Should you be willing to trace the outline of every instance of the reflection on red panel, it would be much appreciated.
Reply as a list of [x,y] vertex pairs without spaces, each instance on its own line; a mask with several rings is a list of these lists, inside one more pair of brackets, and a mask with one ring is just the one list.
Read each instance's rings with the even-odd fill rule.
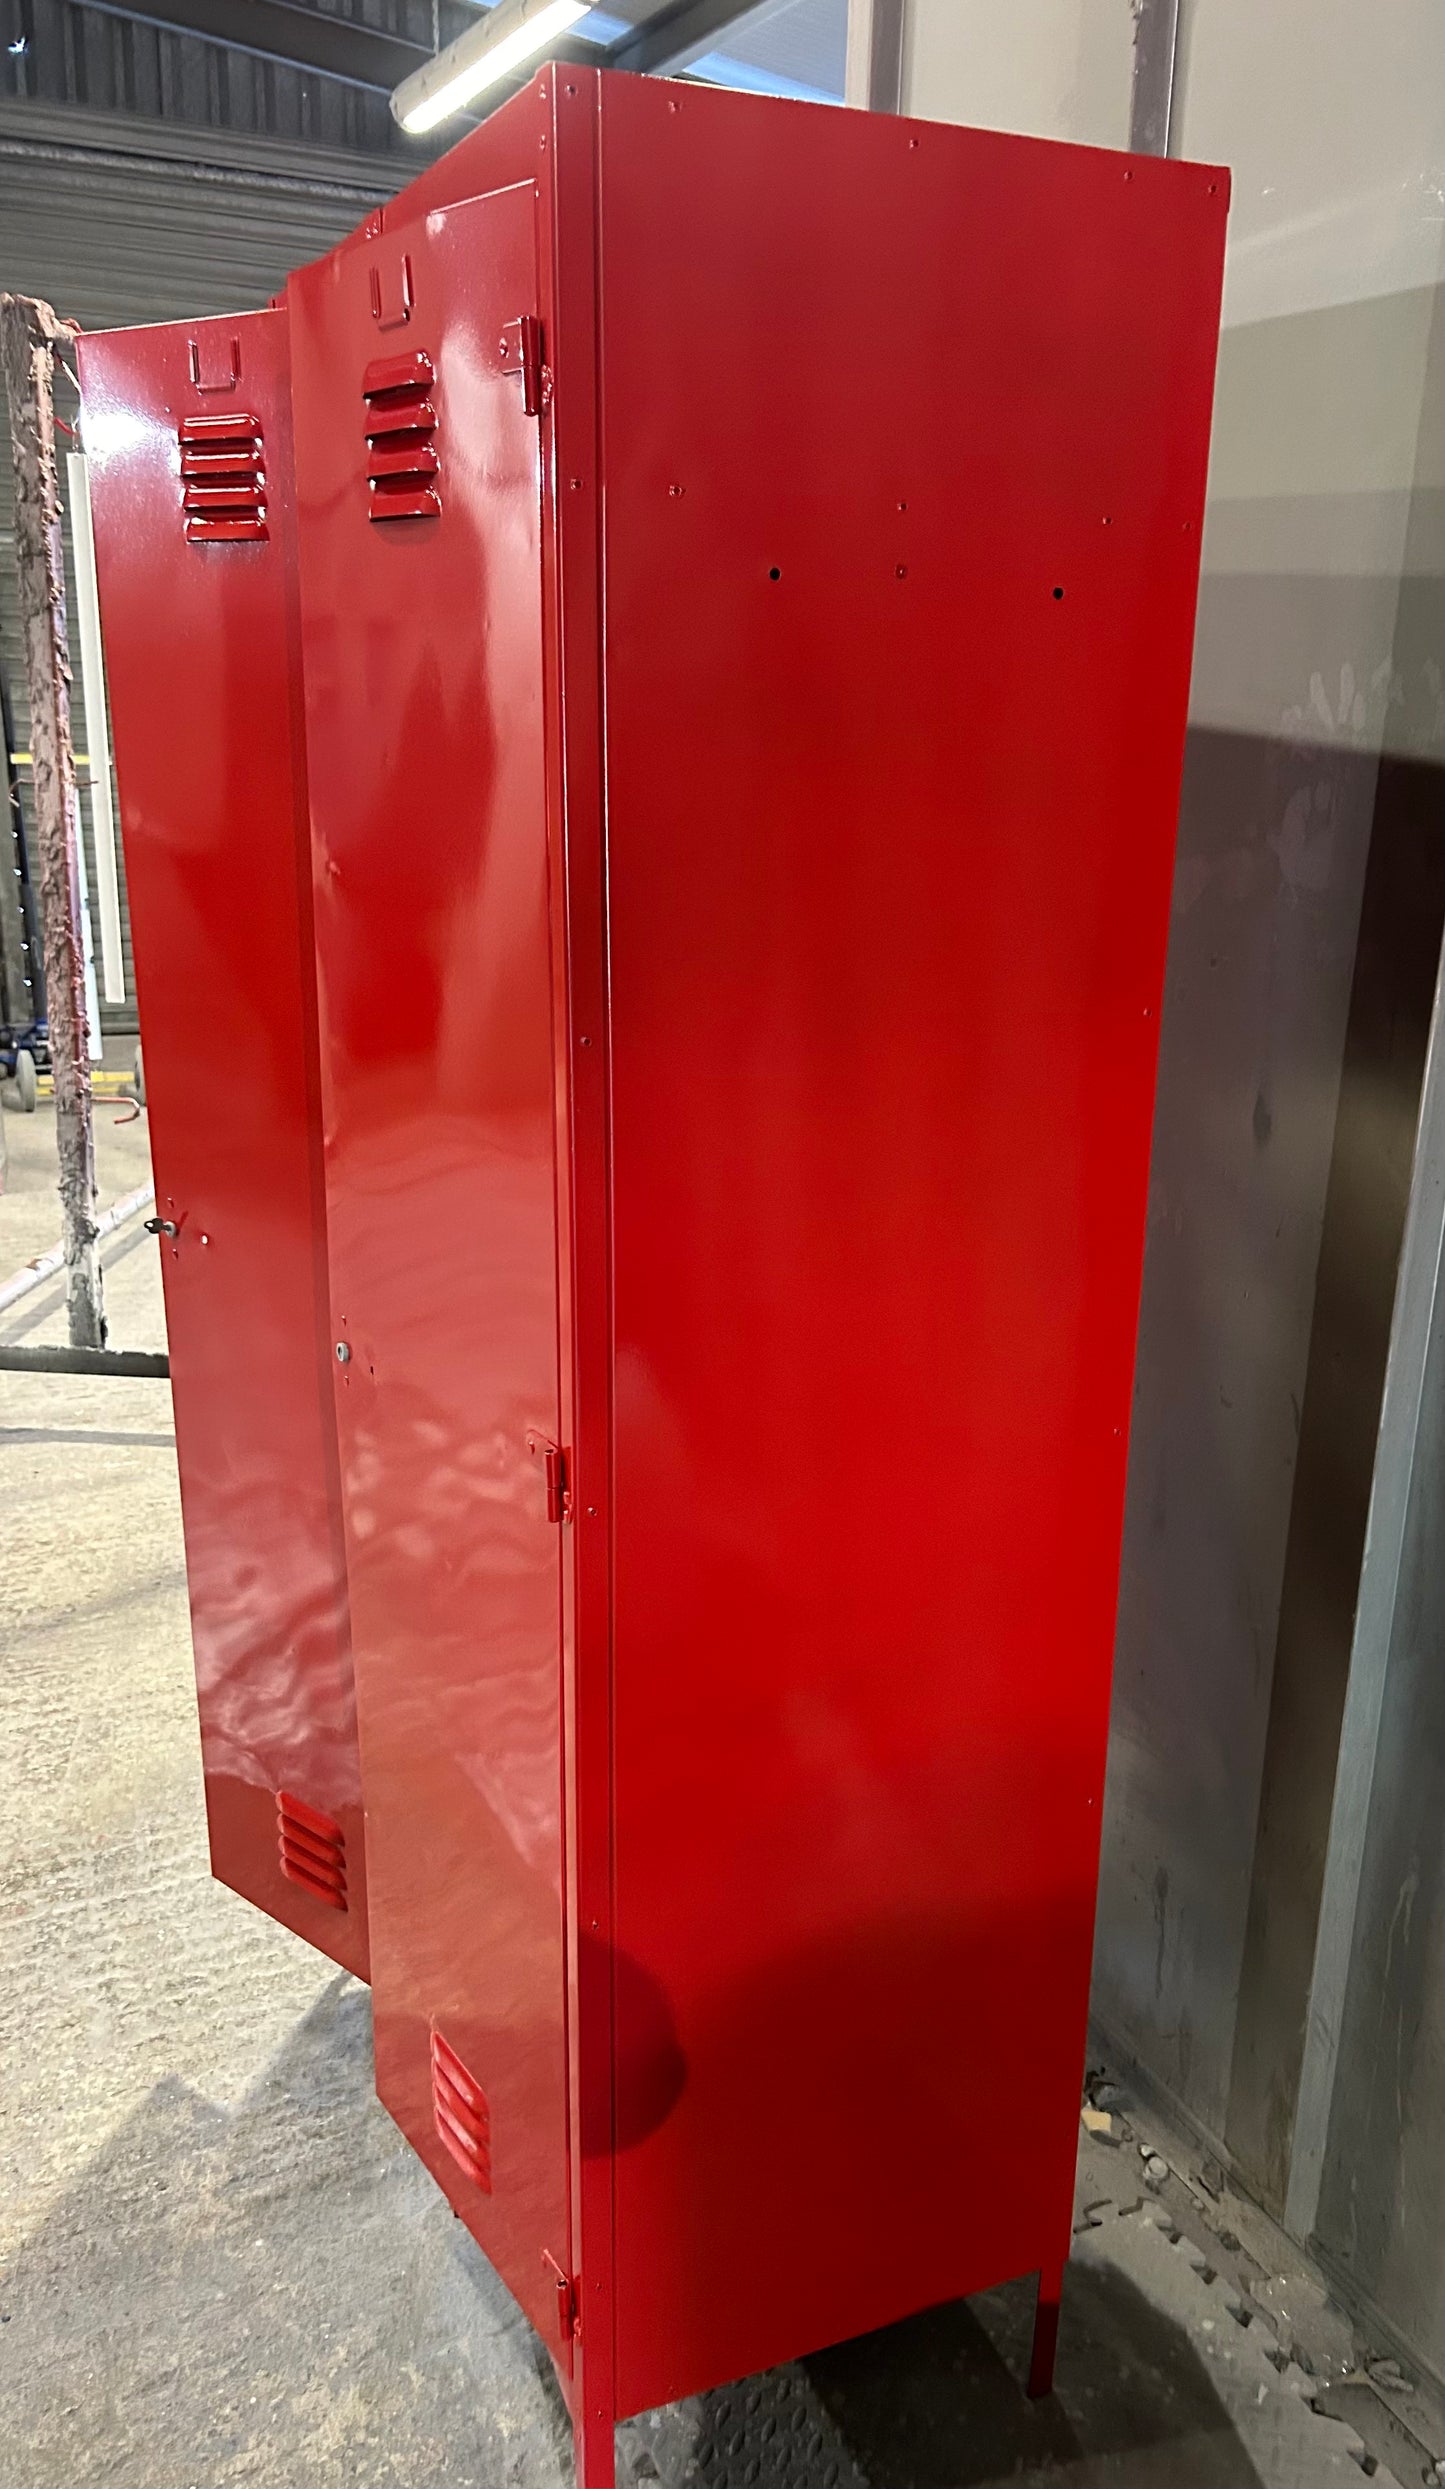
[[[367,1785],[377,2083],[383,2098],[558,2357],[567,2358],[547,2257],[569,2256],[560,1711],[561,1515],[545,1454],[558,1435],[558,1318],[552,999],[544,767],[539,430],[502,355],[503,326],[536,289],[535,196],[530,183],[357,241],[292,281],[290,293],[333,1301],[339,1342],[336,1389]],[[430,459],[379,525],[377,444],[388,439]],[[405,356],[389,351],[375,307],[409,301]]]
[[618,80],[603,89],[600,181],[613,1331],[614,1864],[619,2145],[616,2172],[618,2402],[646,2407],[1067,2254],[1155,1061],[1214,354],[1224,200],[1204,169]]
[[[217,1875],[362,1977],[368,1968],[364,1842],[331,1384],[304,761],[300,737],[285,313],[275,311],[82,339],[79,352],[158,1209],[177,1231],[161,1242],[212,1860]],[[281,1790],[332,1828],[332,1866],[311,1880],[290,1870],[277,1812]]]

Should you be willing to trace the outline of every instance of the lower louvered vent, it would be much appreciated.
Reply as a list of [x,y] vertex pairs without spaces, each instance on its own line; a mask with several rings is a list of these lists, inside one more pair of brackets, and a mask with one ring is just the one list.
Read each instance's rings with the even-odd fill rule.
[[264,446],[261,424],[253,414],[231,413],[182,419],[179,429],[181,475],[187,540],[194,544],[266,540],[268,536]]
[[491,2129],[489,2105],[483,2090],[439,2032],[431,2032],[431,2073],[434,2122],[438,2136],[457,2163],[483,2192],[492,2193]]
[[281,1871],[287,1879],[330,1907],[343,1911],[348,1908],[344,1837],[339,1826],[330,1818],[283,1789],[277,1796],[277,1821]]

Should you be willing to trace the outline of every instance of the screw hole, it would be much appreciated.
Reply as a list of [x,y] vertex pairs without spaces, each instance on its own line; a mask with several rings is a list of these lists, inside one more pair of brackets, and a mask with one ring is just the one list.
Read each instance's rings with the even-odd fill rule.
[[1061,601],[1064,597],[1065,591],[1062,586],[1055,586],[1051,592],[1055,601]]
[[1102,519],[1102,524],[1107,527],[1113,524],[1112,516],[1105,514]]
[[781,571],[779,567],[775,566],[770,568],[768,575],[771,581],[776,582],[781,578]]

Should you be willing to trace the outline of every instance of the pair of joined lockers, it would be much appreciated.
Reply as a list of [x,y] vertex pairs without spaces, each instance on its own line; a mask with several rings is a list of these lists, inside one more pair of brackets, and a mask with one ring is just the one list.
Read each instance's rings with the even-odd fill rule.
[[85,340],[81,356],[158,1178],[216,1870],[358,1968],[371,1956],[378,2090],[549,2346],[573,2411],[587,2489],[611,2479],[613,2420],[1007,2278],[1039,2271],[1046,2332],[1068,2246],[1155,1060],[1203,499],[1228,182],[1216,171],[556,66],[254,317]]

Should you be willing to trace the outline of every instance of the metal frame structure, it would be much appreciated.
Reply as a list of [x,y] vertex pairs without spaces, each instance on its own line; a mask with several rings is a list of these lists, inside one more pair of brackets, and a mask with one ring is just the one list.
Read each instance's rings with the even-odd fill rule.
[[[301,5],[298,0],[81,0],[84,6],[184,33],[373,90],[388,91],[432,57],[427,47],[346,18]],[[552,47],[555,57],[579,66],[655,74],[665,72],[755,10],[759,0],[661,0],[651,13],[608,46],[577,36]],[[479,102],[474,117],[483,118],[517,91],[524,81],[512,77]],[[454,33],[475,22],[477,11],[447,3],[447,20]]]

